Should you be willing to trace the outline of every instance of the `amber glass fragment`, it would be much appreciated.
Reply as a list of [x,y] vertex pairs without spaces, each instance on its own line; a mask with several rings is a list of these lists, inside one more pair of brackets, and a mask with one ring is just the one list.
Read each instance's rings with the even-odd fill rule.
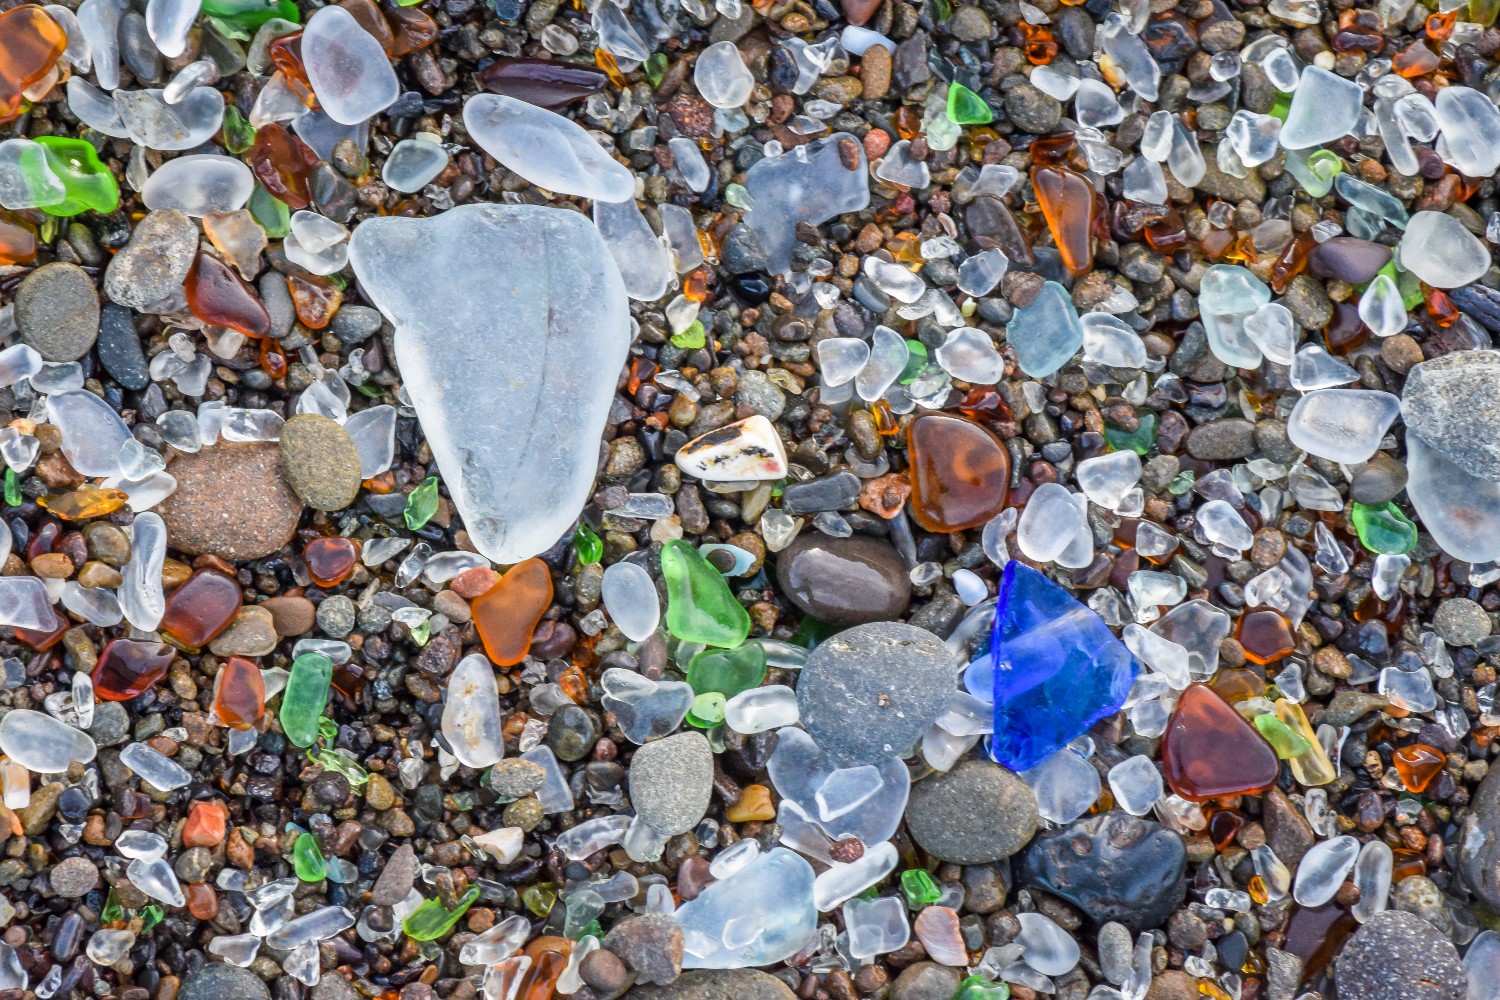
[[913,419],[906,430],[912,489],[910,508],[918,523],[929,531],[949,533],[983,525],[999,513],[1007,503],[1011,463],[1006,448],[989,430],[960,416],[943,413],[928,413]]
[[545,563],[538,558],[531,558],[511,568],[491,589],[474,600],[472,606],[473,620],[487,654],[497,666],[510,666],[520,662],[526,655],[538,623],[552,602],[553,590],[550,574]]
[[59,24],[39,6],[26,5],[13,8],[0,15],[0,122],[10,121],[20,113],[23,93],[42,81],[54,70],[66,47],[67,37]]
[[274,379],[282,378],[288,371],[288,361],[284,350],[278,341],[267,336],[259,341],[258,357],[260,366],[267,375]]
[[242,597],[239,583],[227,576],[214,570],[200,569],[167,596],[165,609],[160,629],[186,648],[201,648],[227,627],[241,607]]
[[1291,652],[1296,646],[1289,620],[1280,612],[1267,606],[1248,610],[1241,615],[1236,627],[1236,638],[1243,648],[1247,659],[1255,664],[1267,664],[1276,662]]
[[1392,67],[1396,74],[1404,78],[1413,79],[1427,75],[1437,69],[1440,64],[1440,58],[1420,39],[1412,42],[1392,58]]
[[186,888],[186,894],[189,912],[198,920],[209,921],[213,920],[218,916],[219,904],[217,894],[211,886],[203,882],[189,884]]
[[1311,253],[1315,246],[1315,242],[1310,234],[1303,233],[1295,236],[1282,250],[1271,267],[1270,281],[1273,291],[1281,295],[1293,280],[1309,266]]
[[556,985],[567,965],[568,960],[562,953],[555,951],[545,951],[536,957],[522,984],[516,1000],[549,1000],[553,995]]
[[1330,352],[1342,356],[1347,356],[1367,342],[1370,332],[1358,315],[1357,305],[1349,300],[1344,302],[1335,303],[1333,317],[1324,331],[1326,343]]
[[1038,201],[1064,265],[1075,276],[1084,274],[1093,267],[1093,233],[1097,220],[1093,187],[1086,177],[1067,167],[1043,165],[1032,168],[1031,177]]
[[286,280],[298,318],[308,329],[317,330],[325,328],[342,303],[343,291],[328,278],[312,275],[288,274]]
[[112,641],[105,646],[91,675],[96,697],[103,700],[124,701],[140,696],[165,676],[176,655],[172,647],[164,643],[121,638]]
[[1392,756],[1392,763],[1406,789],[1414,793],[1421,793],[1426,789],[1442,770],[1446,762],[1446,757],[1439,749],[1427,744],[1417,743],[1395,750]]
[[1230,809],[1221,809],[1216,811],[1209,817],[1207,831],[1217,850],[1222,851],[1228,848],[1233,842],[1235,836],[1244,825],[1244,817],[1238,811]]
[[394,36],[389,23],[373,0],[339,0],[338,5],[350,13],[365,31],[375,37],[389,56],[394,44]]
[[260,668],[252,660],[231,656],[222,664],[216,677],[213,704],[220,721],[232,728],[242,730],[253,728],[263,714],[265,705],[265,686]]
[[316,104],[316,97],[310,83],[301,53],[301,44],[302,34],[301,31],[275,38],[267,47],[267,56],[274,67],[279,70],[284,81],[291,90],[310,108]]
[[1219,670],[1210,683],[1214,691],[1227,702],[1232,705],[1251,698],[1262,697],[1267,693],[1264,679],[1252,669],[1226,667]]
[[1317,907],[1294,906],[1286,928],[1284,949],[1302,959],[1305,977],[1316,977],[1327,966],[1344,941],[1359,925],[1347,910],[1335,903],[1328,903]]
[[250,167],[267,191],[293,210],[306,209],[312,202],[309,183],[310,172],[318,161],[316,154],[284,126],[278,123],[268,123],[257,130],[255,141],[247,157]]
[[83,488],[56,496],[39,498],[38,505],[63,520],[80,520],[102,517],[123,507],[129,496],[120,490],[105,488]]
[[402,6],[389,0],[382,5],[393,35],[393,42],[389,54],[395,59],[431,46],[438,37],[438,26],[436,21],[417,6]]
[[29,264],[35,261],[37,249],[36,236],[33,229],[0,216],[0,265],[20,265]]
[[68,629],[70,624],[65,617],[53,610],[54,622],[52,628],[35,630],[22,628],[15,628],[16,638],[38,652],[48,650],[59,641]]
[[1165,777],[1172,790],[1185,799],[1202,801],[1213,798],[1265,791],[1275,782],[1279,772],[1279,761],[1273,749],[1227,702],[1206,685],[1193,683],[1183,692],[1162,739],[1161,753]]
[[349,576],[357,564],[359,553],[359,545],[350,539],[342,537],[325,537],[315,539],[307,544],[303,552],[303,558],[314,584],[326,588],[335,587]]
[[185,282],[185,291],[190,310],[203,322],[232,329],[251,337],[264,337],[270,333],[270,318],[266,309],[249,285],[218,257],[200,250]]
[[1034,25],[1023,20],[1017,23],[1015,30],[1020,36],[1020,45],[1028,60],[1034,65],[1047,65],[1057,56],[1059,48],[1051,30],[1045,25]]

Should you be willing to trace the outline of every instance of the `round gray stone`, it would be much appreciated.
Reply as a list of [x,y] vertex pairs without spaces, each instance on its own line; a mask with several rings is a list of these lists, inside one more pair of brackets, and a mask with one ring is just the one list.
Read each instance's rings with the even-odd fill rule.
[[713,774],[713,752],[703,733],[693,730],[647,743],[636,750],[632,758],[629,773],[630,797],[638,817],[661,834],[673,836],[690,831],[706,814],[711,797]]
[[1466,974],[1455,946],[1424,919],[1403,911],[1389,910],[1374,915],[1356,931],[1337,960],[1335,976],[1340,1000],[1463,1000],[1468,995]]
[[161,209],[150,213],[136,226],[127,244],[111,260],[106,270],[103,285],[106,296],[113,302],[139,310],[158,304],[182,287],[196,257],[200,238],[198,227],[186,214],[176,209]]
[[916,783],[911,791],[906,813],[907,826],[913,838],[928,853],[941,860],[968,865],[982,864],[1009,857],[1025,847],[1038,827],[1037,803],[1032,789],[1015,774],[988,761],[967,760],[952,769]]
[[319,414],[303,413],[293,416],[283,427],[279,446],[280,468],[286,481],[307,506],[324,511],[340,511],[354,502],[361,485],[361,465],[358,450],[348,432],[334,420]]
[[638,986],[623,995],[629,1000],[794,1000],[796,995],[778,978],[753,969],[731,969],[727,970],[694,970],[685,972],[668,986]]
[[84,857],[70,857],[58,862],[49,873],[49,880],[54,891],[63,898],[79,898],[91,891],[98,885],[99,879],[98,869],[94,862]]
[[48,362],[72,362],[87,354],[97,339],[100,321],[100,301],[92,279],[83,269],[72,263],[58,262],[45,265],[31,272],[21,283],[15,295],[15,321],[22,341],[33,348]]
[[1447,644],[1457,646],[1472,646],[1489,636],[1492,630],[1492,624],[1487,612],[1476,602],[1466,598],[1450,598],[1441,602],[1434,616],[1433,627],[1438,636]]
[[1500,480],[1500,350],[1457,351],[1418,364],[1410,369],[1402,393],[1402,415],[1409,431],[1417,434],[1429,447],[1470,474],[1486,480]]
[[178,1000],[270,1000],[269,990],[262,979],[247,969],[214,961],[184,979],[177,994]]
[[908,966],[897,978],[892,987],[892,1000],[947,1000],[956,993],[962,979],[962,974],[959,970],[931,962],[924,961]]
[[907,756],[956,692],[956,669],[953,656],[941,639],[926,630],[896,621],[862,624],[839,633],[819,645],[809,657],[798,682],[797,697],[803,727],[832,762],[842,767],[877,763],[893,756]]

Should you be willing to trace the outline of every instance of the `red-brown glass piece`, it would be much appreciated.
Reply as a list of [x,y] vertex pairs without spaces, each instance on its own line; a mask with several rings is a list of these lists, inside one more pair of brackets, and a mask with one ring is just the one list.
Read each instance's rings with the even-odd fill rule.
[[526,655],[540,619],[550,605],[553,597],[553,588],[547,565],[538,558],[531,558],[511,568],[494,587],[472,602],[473,620],[487,654],[495,665],[510,666],[520,662]]
[[401,6],[388,0],[382,6],[393,35],[393,42],[389,53],[392,58],[399,58],[432,45],[438,37],[438,24],[433,18],[415,6]]
[[321,587],[333,587],[344,581],[354,569],[359,555],[359,547],[353,540],[341,537],[316,538],[304,548],[303,557],[313,582]]
[[928,413],[913,419],[907,429],[908,456],[912,489],[910,507],[918,523],[928,531],[949,533],[983,525],[999,513],[1007,503],[1011,461],[1004,445],[990,431],[962,417],[943,413]]
[[1235,637],[1243,648],[1246,658],[1251,662],[1262,665],[1276,662],[1293,651],[1295,647],[1295,640],[1289,620],[1277,610],[1267,607],[1260,607],[1243,612],[1237,624]]
[[204,646],[227,627],[241,607],[242,597],[239,583],[219,572],[205,569],[197,571],[167,597],[160,629],[184,647],[197,648]]
[[186,297],[192,313],[205,323],[230,328],[251,337],[266,337],[270,331],[270,317],[265,307],[248,284],[220,259],[201,249],[184,283]]
[[253,661],[239,657],[229,657],[221,666],[215,682],[214,709],[220,720],[231,728],[243,730],[253,728],[263,714],[265,705],[265,689],[261,670]]
[[16,627],[15,632],[17,639],[39,652],[49,649],[59,641],[68,629],[70,624],[68,620],[53,610],[54,624],[50,630],[35,630]]
[[251,168],[266,190],[294,210],[307,208],[311,203],[309,184],[310,172],[318,161],[315,153],[283,125],[271,122],[259,128],[248,157]]
[[1161,753],[1165,777],[1172,790],[1185,799],[1202,801],[1213,798],[1266,791],[1275,782],[1279,772],[1279,761],[1273,749],[1226,701],[1205,684],[1192,684],[1183,692],[1162,739]]
[[1093,266],[1093,233],[1097,222],[1095,192],[1087,178],[1068,167],[1045,165],[1032,168],[1031,177],[1038,201],[1064,265],[1075,276],[1085,274]]
[[91,675],[96,697],[103,700],[124,701],[140,696],[165,676],[176,655],[172,647],[163,643],[121,638],[106,644]]
[[186,894],[189,912],[197,919],[207,921],[215,919],[218,914],[219,904],[217,895],[213,888],[205,882],[190,883],[186,888]]

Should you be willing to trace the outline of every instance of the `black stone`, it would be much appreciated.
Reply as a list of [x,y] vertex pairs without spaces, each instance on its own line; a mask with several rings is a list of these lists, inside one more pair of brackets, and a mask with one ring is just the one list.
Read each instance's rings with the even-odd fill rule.
[[1087,817],[1037,837],[1022,856],[1017,875],[1019,883],[1042,889],[1075,904],[1097,923],[1117,920],[1137,930],[1161,926],[1185,898],[1185,847],[1181,837],[1165,827],[1120,811]]
[[111,303],[103,306],[96,349],[100,361],[107,372],[124,388],[134,391],[144,389],[150,382],[147,362],[133,323],[131,310]]

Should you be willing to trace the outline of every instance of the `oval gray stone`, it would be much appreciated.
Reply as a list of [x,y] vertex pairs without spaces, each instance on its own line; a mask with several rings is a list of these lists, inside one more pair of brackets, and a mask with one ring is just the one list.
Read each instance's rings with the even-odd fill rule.
[[713,752],[705,736],[695,729],[642,745],[633,755],[629,772],[630,797],[638,817],[662,834],[674,836],[691,830],[706,814],[711,796],[713,775]]
[[1461,824],[1456,863],[1458,872],[1471,891],[1492,911],[1500,911],[1500,768],[1493,768],[1479,785],[1472,798],[1469,810]]
[[729,969],[725,970],[692,970],[684,972],[677,980],[666,986],[639,986],[623,994],[627,1000],[794,1000],[795,994],[778,978],[753,969]]
[[957,690],[955,659],[941,639],[924,629],[897,622],[878,622],[856,626],[831,637],[812,651],[797,685],[797,698],[803,726],[827,757],[841,767],[877,763],[893,756],[908,756]]
[[1457,351],[1418,364],[1410,369],[1402,393],[1402,415],[1409,431],[1417,434],[1430,448],[1471,475],[1487,480],[1500,480],[1500,350]]
[[31,272],[21,283],[15,294],[15,321],[22,341],[32,347],[48,362],[72,362],[86,355],[97,339],[100,319],[100,302],[93,280],[83,269],[73,263],[58,262],[45,265]]
[[546,207],[470,204],[424,219],[390,217],[370,219],[358,226],[350,240],[350,260],[365,296],[395,325],[395,358],[439,470],[476,549],[496,563],[513,564],[546,550],[570,530],[589,495],[597,465],[598,446],[631,339],[628,304],[617,265],[590,220],[576,212]]
[[218,962],[214,962],[204,966],[183,981],[177,994],[178,1000],[225,1000],[230,997],[239,1000],[269,1000],[270,994],[265,982],[258,976],[246,969]]
[[986,761],[966,760],[949,770],[913,784],[906,812],[906,822],[913,839],[928,853],[939,859],[965,865],[978,865],[1009,857],[1024,848],[1036,831],[1039,820],[1035,796],[1030,787],[1012,772]]

